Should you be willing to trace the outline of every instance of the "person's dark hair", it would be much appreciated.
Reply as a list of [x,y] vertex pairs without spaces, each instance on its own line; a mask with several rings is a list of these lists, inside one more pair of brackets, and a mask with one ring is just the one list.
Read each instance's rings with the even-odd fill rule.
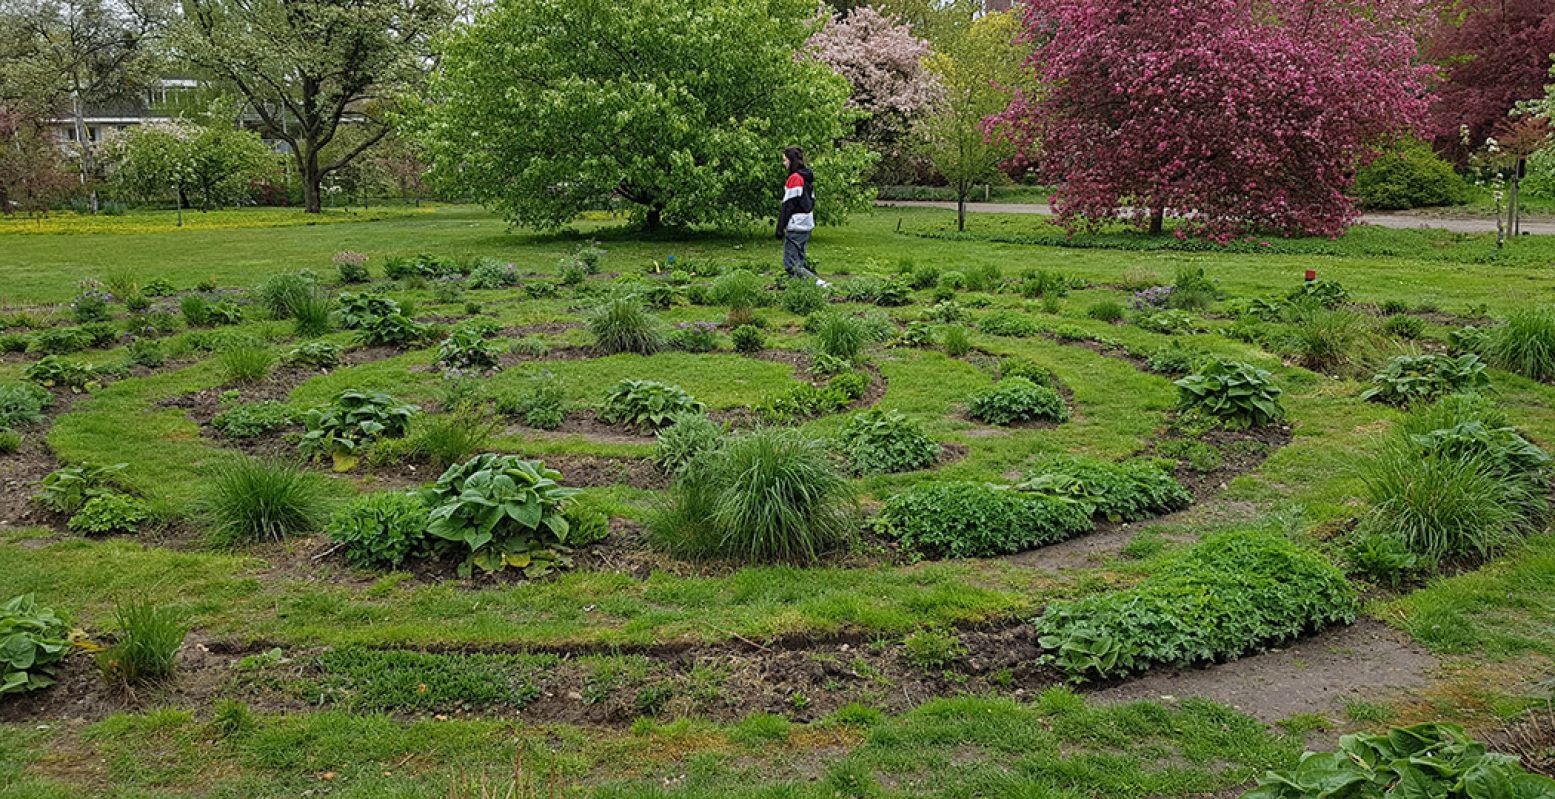
[[784,149],[783,153],[789,162],[789,167],[793,172],[805,167],[804,155],[802,149],[796,146],[792,146]]

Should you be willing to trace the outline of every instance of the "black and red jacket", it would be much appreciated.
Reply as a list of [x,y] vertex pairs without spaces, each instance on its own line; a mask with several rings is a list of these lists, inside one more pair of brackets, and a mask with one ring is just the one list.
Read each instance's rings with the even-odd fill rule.
[[815,226],[813,214],[814,204],[813,175],[808,168],[802,167],[789,175],[785,185],[784,193],[777,224],[777,234],[780,238],[788,231],[804,232],[812,230]]

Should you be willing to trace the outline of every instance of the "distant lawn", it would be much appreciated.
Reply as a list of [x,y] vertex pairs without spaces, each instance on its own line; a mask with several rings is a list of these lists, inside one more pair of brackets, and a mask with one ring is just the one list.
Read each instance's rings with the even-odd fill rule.
[[121,214],[86,215],[71,211],[56,212],[40,215],[18,214],[0,217],[0,235],[111,233],[118,234],[136,234],[204,230],[306,226],[393,219],[436,212],[434,206],[413,207],[401,205],[387,205],[379,207],[343,209],[329,208],[319,214],[309,215],[296,208],[235,208],[209,211],[185,210],[180,227],[177,211],[171,210],[136,210]]

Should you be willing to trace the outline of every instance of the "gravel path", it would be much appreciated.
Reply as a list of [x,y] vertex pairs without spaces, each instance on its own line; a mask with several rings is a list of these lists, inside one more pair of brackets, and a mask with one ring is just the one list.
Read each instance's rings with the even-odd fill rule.
[[[1479,217],[1429,216],[1398,212],[1364,214],[1360,222],[1390,228],[1405,229],[1432,228],[1461,233],[1494,233],[1495,220]],[[1051,215],[1050,207],[1044,204],[968,203],[968,212],[986,213]],[[876,204],[883,207],[919,207],[955,210],[955,202],[925,201],[881,201]],[[1535,235],[1555,235],[1555,221],[1529,221],[1525,219],[1522,224],[1523,232]]]

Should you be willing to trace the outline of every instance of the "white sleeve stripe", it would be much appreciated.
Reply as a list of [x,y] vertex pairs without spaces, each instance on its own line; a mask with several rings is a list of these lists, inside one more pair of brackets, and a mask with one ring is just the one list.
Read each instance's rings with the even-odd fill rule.
[[803,190],[802,186],[785,189],[783,200],[785,201],[802,196]]

